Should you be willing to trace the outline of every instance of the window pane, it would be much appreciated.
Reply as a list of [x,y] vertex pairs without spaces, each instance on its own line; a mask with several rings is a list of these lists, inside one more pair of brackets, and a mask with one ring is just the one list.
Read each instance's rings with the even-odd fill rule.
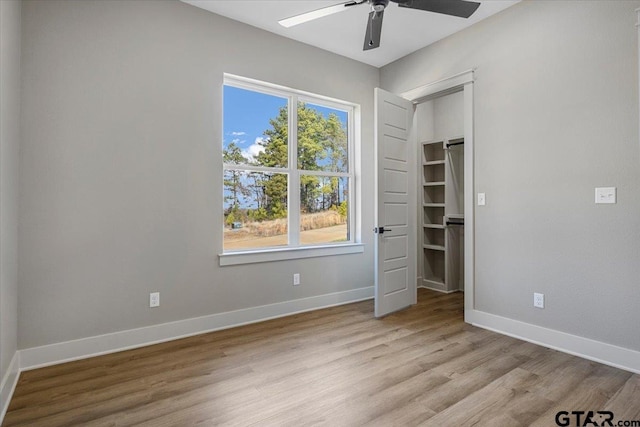
[[247,164],[274,167],[288,167],[288,99],[263,93],[225,85],[223,107],[224,114],[223,133],[223,155],[225,164]]
[[224,171],[224,250],[228,251],[281,246],[288,245],[287,212],[287,174],[229,170]]
[[332,177],[308,175],[300,175],[300,243],[305,245],[341,242],[349,241],[348,217],[349,189],[348,177]]
[[298,117],[298,169],[305,170],[316,170],[336,172],[348,172],[348,161],[347,124],[348,112],[313,104],[300,102],[297,109]]

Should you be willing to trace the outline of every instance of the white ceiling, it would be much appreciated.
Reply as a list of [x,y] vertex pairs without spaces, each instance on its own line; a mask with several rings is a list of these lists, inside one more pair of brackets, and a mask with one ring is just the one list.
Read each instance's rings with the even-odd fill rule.
[[468,19],[397,7],[396,3],[390,3],[385,12],[380,47],[366,52],[362,51],[370,6],[365,4],[348,8],[342,12],[289,28],[285,28],[278,24],[278,20],[320,8],[344,2],[339,0],[181,0],[184,2],[273,33],[330,51],[373,66],[380,67],[463,29],[504,9],[518,2],[520,0],[485,0],[474,14]]

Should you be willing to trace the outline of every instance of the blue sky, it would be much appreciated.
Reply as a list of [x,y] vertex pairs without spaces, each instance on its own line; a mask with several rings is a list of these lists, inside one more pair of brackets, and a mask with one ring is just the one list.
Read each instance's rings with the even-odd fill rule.
[[225,148],[233,141],[239,146],[245,154],[249,153],[255,156],[258,152],[256,142],[263,137],[263,132],[270,128],[269,119],[276,116],[280,108],[287,105],[287,99],[225,85],[223,109],[224,114],[223,131],[223,147]]
[[[241,148],[246,158],[257,155],[260,149],[258,143],[263,137],[263,132],[271,127],[269,121],[272,117],[276,117],[280,108],[287,105],[287,99],[271,95],[238,88],[231,86],[224,86],[223,110],[224,114],[223,125],[223,147],[226,148],[232,141]],[[332,112],[338,115],[343,123],[347,124],[347,112],[320,106],[314,104],[313,108],[320,112],[326,117]]]

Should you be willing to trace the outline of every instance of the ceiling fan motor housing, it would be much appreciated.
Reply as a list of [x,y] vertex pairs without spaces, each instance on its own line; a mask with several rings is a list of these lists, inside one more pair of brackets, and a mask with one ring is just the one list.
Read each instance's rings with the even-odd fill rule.
[[381,12],[385,9],[389,2],[389,0],[372,0],[372,7],[375,12]]

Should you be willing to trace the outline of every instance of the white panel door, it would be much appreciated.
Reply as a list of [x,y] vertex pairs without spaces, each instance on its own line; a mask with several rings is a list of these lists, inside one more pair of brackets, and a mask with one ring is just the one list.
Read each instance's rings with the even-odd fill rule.
[[416,232],[415,217],[417,194],[415,183],[415,144],[411,142],[412,132],[413,106],[410,101],[380,89],[375,88],[375,107],[376,193],[376,224],[375,255],[376,259],[375,290],[375,316],[380,317],[407,307],[416,303]]

